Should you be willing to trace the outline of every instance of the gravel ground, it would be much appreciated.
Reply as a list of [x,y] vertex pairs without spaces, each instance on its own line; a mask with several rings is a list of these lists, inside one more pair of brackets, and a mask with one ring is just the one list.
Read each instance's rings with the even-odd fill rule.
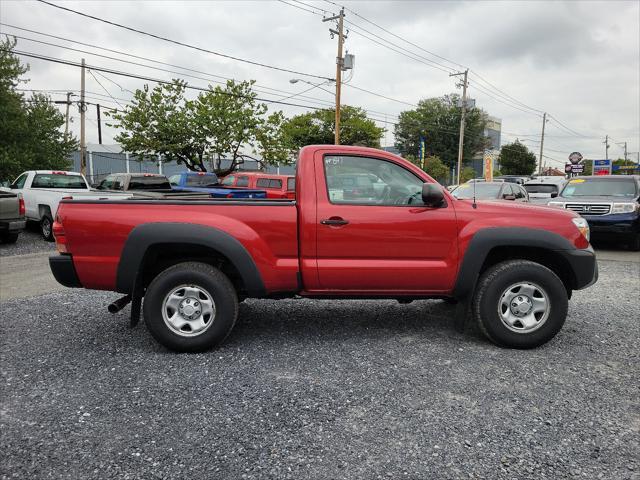
[[606,261],[601,263],[598,286],[574,294],[566,326],[552,342],[536,350],[518,351],[495,348],[476,333],[456,334],[448,321],[455,309],[435,300],[402,305],[392,301],[249,301],[241,305],[241,321],[222,348],[205,354],[172,354],[156,344],[142,325],[132,332],[126,327],[128,309],[112,317],[105,308],[115,294],[80,290],[0,303],[2,397],[0,413],[1,478],[122,478],[343,478],[352,479],[539,478],[638,479],[640,470],[638,382],[640,264]]
[[16,243],[12,244],[0,244],[0,257],[7,256],[20,255],[45,251],[55,252],[55,243],[45,241],[40,233],[38,224],[33,222],[28,222],[26,230],[22,231]]

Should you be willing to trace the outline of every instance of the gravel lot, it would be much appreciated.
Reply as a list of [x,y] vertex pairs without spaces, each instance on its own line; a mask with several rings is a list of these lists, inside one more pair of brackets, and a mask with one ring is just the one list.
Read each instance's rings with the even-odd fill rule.
[[132,331],[127,328],[128,308],[113,317],[105,310],[116,294],[77,290],[0,303],[0,369],[2,376],[0,419],[1,478],[294,478],[436,478],[577,478],[638,479],[640,471],[638,383],[640,263],[601,261],[598,287],[574,294],[566,327],[550,344],[531,352],[498,349],[473,332],[456,334],[449,323],[455,309],[435,300],[402,305],[392,301],[248,301],[241,306],[241,321],[222,348],[205,354],[177,355],[166,351],[152,340],[143,325]]
[[16,243],[12,244],[0,244],[0,257],[7,256],[20,255],[39,252],[48,251],[55,252],[55,243],[51,242],[46,242],[41,235],[38,224],[34,222],[28,222],[26,230],[22,231]]

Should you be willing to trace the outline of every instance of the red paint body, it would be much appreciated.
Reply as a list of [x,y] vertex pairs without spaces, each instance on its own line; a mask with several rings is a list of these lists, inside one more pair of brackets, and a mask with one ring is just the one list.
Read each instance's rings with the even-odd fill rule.
[[[450,294],[453,290],[462,258],[473,235],[481,229],[493,227],[524,227],[551,231],[564,237],[578,248],[588,248],[588,243],[570,219],[578,216],[570,211],[504,201],[480,201],[474,209],[471,200],[457,200],[445,191],[447,207],[346,205],[330,204],[324,176],[323,159],[325,154],[373,157],[396,163],[426,182],[436,182],[414,165],[388,152],[359,147],[331,146],[309,146],[301,150],[296,177],[296,201],[281,206],[253,204],[227,205],[183,203],[169,205],[157,202],[145,204],[107,203],[103,205],[68,201],[61,202],[54,228],[59,250],[72,254],[75,269],[84,288],[115,290],[116,274],[121,252],[131,230],[139,224],[155,222],[182,222],[214,227],[231,235],[241,242],[254,259],[268,294],[299,291],[302,295],[354,296],[359,295],[410,295],[421,296]],[[350,221],[343,226],[321,225],[320,220],[339,216]],[[297,275],[299,271],[302,279],[301,292]]]
[[289,187],[289,180],[296,178],[291,175],[286,175],[270,174],[259,172],[236,172],[222,179],[222,184],[229,187],[265,190],[268,199],[295,199],[295,189]]

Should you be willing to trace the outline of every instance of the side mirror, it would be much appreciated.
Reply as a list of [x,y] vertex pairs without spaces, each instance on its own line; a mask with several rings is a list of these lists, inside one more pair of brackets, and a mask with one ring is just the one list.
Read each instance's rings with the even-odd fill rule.
[[516,199],[515,195],[511,194],[504,194],[503,197],[504,200],[510,200],[512,201]]
[[422,189],[422,200],[425,206],[438,208],[444,206],[444,194],[440,186],[432,183],[424,183]]
[[557,192],[552,192],[550,196],[552,197],[550,198],[555,198],[559,195],[558,194]]

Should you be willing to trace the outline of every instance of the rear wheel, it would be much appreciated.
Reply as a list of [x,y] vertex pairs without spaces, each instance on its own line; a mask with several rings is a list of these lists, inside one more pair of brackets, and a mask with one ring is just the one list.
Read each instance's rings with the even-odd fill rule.
[[149,285],[144,298],[144,320],[151,334],[159,343],[172,350],[182,352],[195,352],[209,349],[221,343],[232,330],[238,315],[238,298],[233,285],[223,273],[207,264],[196,262],[185,262],[170,267],[158,275]]
[[473,315],[481,330],[489,340],[504,347],[525,349],[540,346],[554,337],[561,329],[565,321],[568,308],[568,296],[565,286],[555,273],[544,266],[534,262],[523,260],[513,260],[500,263],[488,269],[479,280],[472,307]]
[[53,231],[52,226],[53,228],[53,219],[49,213],[45,213],[42,217],[40,223],[41,234],[46,241],[53,242],[54,240]]

